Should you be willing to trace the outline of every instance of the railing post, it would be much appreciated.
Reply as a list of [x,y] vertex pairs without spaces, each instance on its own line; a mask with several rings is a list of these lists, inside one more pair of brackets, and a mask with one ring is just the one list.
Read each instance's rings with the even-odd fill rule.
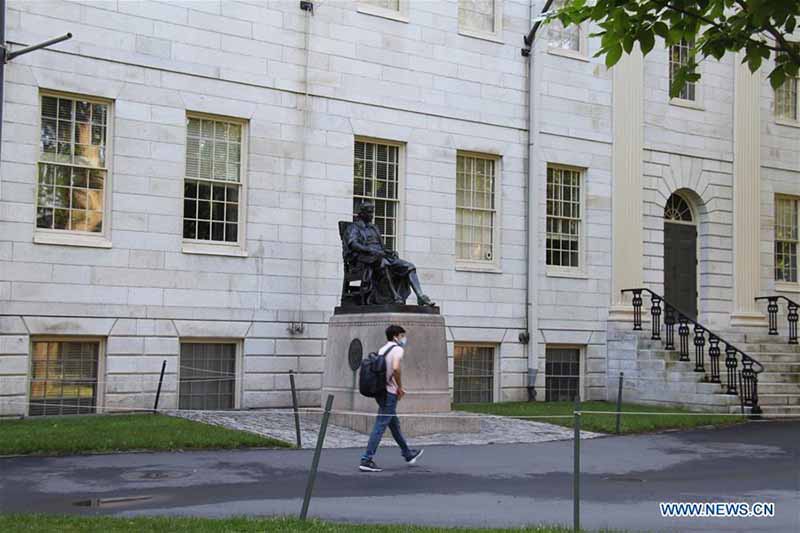
[[777,297],[767,297],[768,302],[767,309],[768,313],[769,329],[769,335],[778,335],[777,322],[777,313],[779,309]]
[[653,294],[651,296],[651,311],[652,329],[651,340],[660,340],[661,338],[660,332],[661,328],[660,317],[662,312],[661,305],[662,298]]
[[675,311],[670,305],[665,303],[665,315],[664,319],[666,335],[665,344],[665,350],[674,350],[674,335],[675,315]]
[[324,412],[317,440],[317,442],[304,498],[301,510],[300,519],[302,522],[306,519],[316,477],[321,453],[330,415],[332,404],[334,399],[334,395],[328,395]]
[[163,360],[156,394],[154,402],[153,413],[156,414],[157,412],[163,382],[167,361]]
[[709,336],[709,355],[711,370],[710,382],[715,383],[720,383],[720,364],[719,366],[721,352],[719,347],[720,339],[713,334]]
[[737,394],[736,381],[736,371],[738,364],[737,356],[736,358],[737,350],[733,347],[726,344],[726,355],[725,364],[727,371],[727,389],[726,393],[734,395]]
[[680,361],[690,361],[688,344],[689,330],[688,320],[684,316],[680,315],[679,318],[679,326],[678,333],[679,331],[680,349]]
[[798,306],[791,301],[788,305],[788,313],[787,317],[789,324],[789,344],[798,344],[798,335],[797,331],[798,319]]
[[698,324],[695,324],[694,329],[694,342],[696,355],[695,360],[696,365],[694,370],[697,372],[705,372],[704,364],[705,350],[705,329]]
[[620,371],[619,378],[618,393],[617,397],[616,412],[616,434],[620,435],[621,423],[621,409],[622,401],[623,381],[624,373]]
[[289,374],[292,397],[293,410],[296,433],[296,443],[298,449],[302,449],[302,441],[299,417],[299,409],[295,381],[294,371],[290,369]]
[[634,311],[634,331],[642,331],[642,320],[641,311],[643,302],[642,297],[642,289],[636,289],[631,292],[633,292],[632,303]]

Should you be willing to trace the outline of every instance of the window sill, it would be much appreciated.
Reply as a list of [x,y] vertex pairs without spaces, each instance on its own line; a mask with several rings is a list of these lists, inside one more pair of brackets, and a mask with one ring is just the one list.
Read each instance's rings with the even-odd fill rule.
[[776,118],[775,121],[776,124],[783,126],[796,128],[800,128],[800,121],[795,121],[790,119],[786,119]]
[[498,265],[493,263],[489,264],[457,262],[455,268],[456,271],[474,272],[483,273],[502,274],[502,269]]
[[238,245],[212,244],[192,242],[184,242],[182,246],[182,253],[193,254],[222,256],[239,257],[248,257],[248,253]]
[[497,34],[493,33],[486,33],[472,30],[464,29],[459,29],[457,34],[464,36],[484,40],[489,41],[500,44],[504,44],[504,40]]
[[669,100],[669,104],[677,107],[681,107],[701,111],[705,110],[703,106],[697,101],[688,100],[677,98],[673,98]]
[[782,282],[780,283],[776,282],[774,289],[777,292],[781,292],[800,293],[800,283],[786,283]]
[[589,63],[591,61],[589,57],[582,52],[573,50],[556,47],[548,47],[548,54],[581,61]]
[[573,270],[559,269],[554,269],[548,268],[546,272],[547,277],[561,278],[582,279],[589,279],[588,275],[584,271],[577,269]]
[[407,15],[400,12],[369,5],[359,5],[356,10],[360,13],[380,17],[404,23],[408,23],[409,19]]
[[32,240],[35,244],[58,245],[97,248],[103,248],[108,249],[112,247],[112,243],[103,235],[96,235],[69,233],[50,232],[35,232]]

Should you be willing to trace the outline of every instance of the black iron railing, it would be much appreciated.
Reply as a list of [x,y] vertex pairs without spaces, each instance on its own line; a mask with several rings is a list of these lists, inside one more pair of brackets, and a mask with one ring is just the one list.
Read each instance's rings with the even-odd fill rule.
[[789,326],[789,344],[798,344],[798,333],[797,329],[799,316],[798,311],[800,305],[785,296],[767,296],[755,298],[756,302],[765,300],[769,303],[767,305],[769,329],[769,335],[779,335],[778,328],[778,320],[779,302],[781,299],[785,301],[787,306],[787,312],[786,316]]
[[[765,368],[760,363],[735,346],[695,320],[659,295],[647,288],[624,289],[621,293],[631,293],[634,316],[634,331],[642,331],[642,308],[644,304],[643,294],[647,293],[650,297],[651,340],[664,340],[665,350],[676,350],[675,337],[677,327],[679,361],[690,361],[690,336],[694,351],[694,372],[703,373],[705,382],[720,384],[727,394],[738,395],[743,413],[745,407],[751,407],[751,414],[761,414],[758,399],[758,375]],[[662,316],[666,336],[662,339]],[[723,362],[725,369],[724,382],[721,367]],[[725,346],[723,361],[721,344]]]

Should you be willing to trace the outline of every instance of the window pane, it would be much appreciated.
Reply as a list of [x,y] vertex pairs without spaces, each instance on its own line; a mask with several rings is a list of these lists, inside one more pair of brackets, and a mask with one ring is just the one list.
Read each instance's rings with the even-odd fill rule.
[[798,204],[796,200],[788,198],[778,197],[775,201],[775,246],[774,255],[775,281],[798,282],[797,263],[798,219]]
[[[694,46],[694,41],[683,41],[670,47],[670,62],[669,66],[670,80],[670,87],[675,79],[677,71],[682,67],[688,64],[692,54],[692,49]],[[696,84],[693,82],[686,82],[677,97],[681,99],[694,101],[696,98]]]
[[579,393],[580,383],[580,350],[571,348],[546,348],[545,375],[546,401],[573,401]]
[[459,0],[459,26],[462,28],[476,30],[489,33],[494,33],[495,29],[495,0]]
[[399,146],[380,144],[357,141],[354,144],[354,191],[353,212],[355,217],[362,202],[367,201],[375,204],[375,225],[381,230],[385,247],[393,250],[396,245],[396,210],[398,201]]
[[[580,52],[581,28],[577,25],[571,25],[565,28],[561,22],[556,19],[551,22],[548,27],[548,38],[551,47],[558,48]],[[551,10],[561,9],[564,5],[564,0],[556,0],[553,4]]]
[[43,95],[41,99],[41,128],[40,135],[41,161],[39,165],[37,203],[37,228],[56,229],[95,233],[102,231],[105,181],[105,151],[108,105],[81,100]]
[[576,268],[580,266],[581,212],[580,206],[581,198],[581,171],[549,167],[547,181],[547,217],[546,264],[550,265]]

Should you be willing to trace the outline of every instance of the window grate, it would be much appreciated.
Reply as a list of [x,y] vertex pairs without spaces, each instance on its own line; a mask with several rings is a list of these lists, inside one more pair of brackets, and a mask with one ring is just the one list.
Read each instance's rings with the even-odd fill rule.
[[799,117],[798,114],[798,105],[800,101],[800,97],[798,94],[798,84],[800,81],[800,77],[787,77],[783,85],[775,91],[775,113],[776,117],[793,121],[797,121]]
[[40,160],[38,166],[36,228],[87,233],[99,233],[103,231],[104,198],[107,172],[106,163],[106,147],[108,104],[55,96],[41,95]]
[[580,383],[580,350],[569,348],[546,348],[545,377],[546,401],[573,401],[579,393]]
[[354,187],[353,214],[357,214],[361,204],[366,201],[375,204],[374,224],[380,229],[385,247],[390,250],[396,250],[397,240],[397,216],[399,204],[398,198],[399,192],[399,146],[356,141],[354,145]]
[[99,342],[72,342],[38,341],[33,343],[32,366],[30,385],[30,399],[29,412],[30,416],[51,415],[90,414],[95,412],[97,392],[97,382],[99,355]]
[[456,344],[454,348],[454,403],[488,403],[494,401],[494,367],[495,351],[494,347],[460,344]]
[[236,345],[224,343],[182,343],[180,361],[179,409],[196,410],[226,410],[235,408],[236,358]]
[[580,268],[580,244],[582,227],[581,190],[581,171],[548,166],[547,185],[547,210],[546,265],[573,268]]

